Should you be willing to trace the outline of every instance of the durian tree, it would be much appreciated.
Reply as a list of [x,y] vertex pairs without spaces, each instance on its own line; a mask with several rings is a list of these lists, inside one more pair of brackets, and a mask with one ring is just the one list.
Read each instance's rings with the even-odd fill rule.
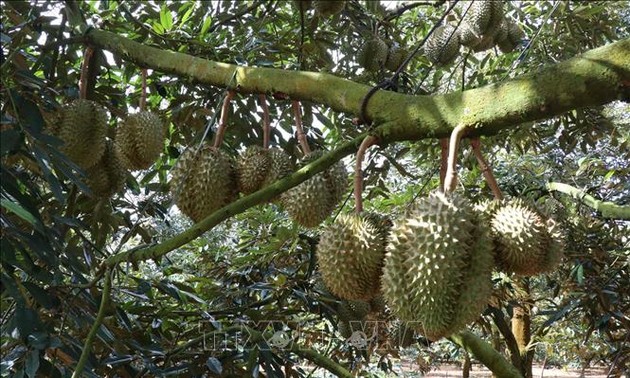
[[630,8],[626,1],[474,1],[387,2],[383,1],[64,1],[2,1],[1,246],[1,376],[306,376],[322,368],[336,376],[401,373],[397,362],[411,347],[417,352],[418,374],[441,362],[432,351],[447,347],[503,377],[532,376],[532,363],[603,363],[619,376],[628,362],[629,307],[630,131]]

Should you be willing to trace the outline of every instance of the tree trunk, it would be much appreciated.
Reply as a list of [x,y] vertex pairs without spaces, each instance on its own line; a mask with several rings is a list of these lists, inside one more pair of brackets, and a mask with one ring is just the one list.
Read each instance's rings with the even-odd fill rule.
[[532,302],[529,287],[529,282],[525,279],[519,283],[519,287],[525,294],[521,301],[521,303],[513,309],[512,322],[512,332],[516,340],[520,353],[520,360],[519,366],[517,366],[524,378],[532,378],[533,376],[532,368],[533,356],[533,349],[529,351],[529,344],[531,340],[531,314]]

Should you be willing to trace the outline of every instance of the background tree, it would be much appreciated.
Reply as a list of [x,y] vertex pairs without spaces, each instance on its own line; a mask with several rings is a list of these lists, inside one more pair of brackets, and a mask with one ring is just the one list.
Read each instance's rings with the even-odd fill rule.
[[[299,227],[278,204],[262,204],[342,160],[350,168],[349,158],[367,134],[378,137],[380,147],[368,150],[363,167],[365,208],[396,218],[415,200],[439,187],[440,150],[436,138],[446,137],[456,125],[475,126],[468,136],[483,136],[484,153],[493,166],[500,187],[507,196],[529,198],[553,213],[566,231],[567,248],[561,267],[552,273],[525,279],[496,273],[493,302],[470,330],[450,339],[484,363],[498,351],[507,358],[489,368],[513,372],[507,360],[524,376],[530,375],[533,359],[557,364],[605,362],[616,375],[628,364],[630,264],[627,217],[609,214],[599,200],[627,207],[630,196],[627,102],[630,80],[629,8],[625,1],[564,2],[560,1],[506,2],[505,13],[521,27],[526,36],[512,52],[504,53],[497,47],[477,53],[461,46],[452,64],[436,65],[426,48],[415,53],[406,66],[386,67],[383,59],[370,71],[361,68],[363,43],[376,37],[411,54],[443,23],[458,24],[469,3],[440,1],[403,4],[372,1],[347,1],[340,13],[328,16],[304,1],[132,2],[10,2],[2,2],[2,320],[2,374],[8,376],[178,376],[227,375],[300,376],[323,367],[337,375],[393,370],[401,344],[356,347],[344,341],[339,300],[318,284],[315,253],[321,229]],[[296,160],[303,155],[294,128],[293,100],[300,100],[305,137],[311,148],[331,151],[307,167],[264,189],[240,198],[193,225],[173,204],[170,174],[184,148],[215,139],[226,88],[233,92],[221,150],[236,158],[247,146],[262,145],[264,114],[258,94],[265,94],[272,126],[270,142]],[[78,150],[97,148],[82,138],[75,150],[58,135],[59,109],[79,97],[105,106],[109,119],[104,131],[114,141],[128,114],[146,109],[158,114],[166,129],[163,151],[149,168],[125,172],[122,181],[108,173],[106,183],[121,182],[114,194],[98,192],[94,172],[73,159]],[[491,191],[471,153],[461,159],[458,190],[475,201],[491,197]],[[418,370],[438,361],[436,350],[462,354],[445,342],[432,343],[414,334]],[[297,341],[279,349],[270,337],[285,327],[300,331]],[[324,224],[355,207],[349,180],[342,202]],[[382,320],[383,312],[372,312],[366,320]],[[395,318],[386,321],[396,331]]]

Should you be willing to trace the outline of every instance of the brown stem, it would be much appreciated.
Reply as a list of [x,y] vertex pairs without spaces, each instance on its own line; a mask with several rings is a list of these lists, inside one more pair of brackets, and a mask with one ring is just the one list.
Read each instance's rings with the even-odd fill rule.
[[474,154],[485,178],[488,184],[494,195],[495,199],[499,200],[503,199],[503,195],[493,174],[490,166],[488,165],[481,152],[480,143],[480,138],[475,138],[470,141],[472,148]]
[[94,48],[87,46],[84,52],[83,61],[83,65],[81,69],[80,75],[79,86],[79,93],[80,99],[87,99],[88,85],[90,66],[91,61],[92,63],[92,58],[94,54]]
[[302,126],[302,120],[300,110],[300,106],[299,101],[295,100],[291,102],[294,114],[295,124],[297,131],[297,139],[300,144],[302,151],[305,155],[311,152],[307,139]]
[[444,192],[444,184],[447,171],[448,155],[448,138],[440,138],[441,155],[440,176],[440,191]]
[[457,125],[453,130],[451,134],[449,148],[448,163],[447,172],[445,177],[445,181],[444,188],[445,193],[450,193],[454,191],[457,185],[457,152],[459,149],[459,145],[460,141],[466,130],[466,126],[462,125]]
[[214,147],[219,148],[222,144],[226,128],[227,128],[227,122],[229,110],[229,106],[231,101],[235,94],[235,91],[229,90],[226,95],[223,102],[220,118],[219,125],[216,136],[215,135]]
[[260,94],[259,99],[263,112],[263,149],[268,149],[269,148],[271,128],[270,124],[269,109],[267,103],[265,94]]
[[147,87],[147,70],[148,69],[145,68],[141,69],[141,76],[142,80],[141,85],[141,95],[139,105],[141,111],[145,111],[146,109]]
[[369,135],[364,139],[359,148],[356,155],[355,175],[354,182],[355,210],[357,214],[361,213],[363,210],[362,200],[363,182],[362,163],[364,159],[365,151],[371,146],[377,143],[378,139],[377,137]]

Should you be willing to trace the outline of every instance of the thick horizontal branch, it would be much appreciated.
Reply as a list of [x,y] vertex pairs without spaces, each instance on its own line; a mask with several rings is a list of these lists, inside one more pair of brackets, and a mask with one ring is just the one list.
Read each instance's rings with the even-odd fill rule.
[[[527,122],[548,118],[576,108],[599,105],[613,101],[628,94],[630,80],[630,38],[586,52],[582,55],[511,80],[466,91],[434,96],[415,96],[380,90],[371,98],[366,115],[378,124],[389,123],[388,127],[380,127],[377,134],[382,143],[447,136],[456,125],[475,127],[471,135],[491,135],[503,129]],[[136,64],[190,79],[203,84],[230,88],[242,93],[283,93],[295,100],[306,100],[329,106],[335,110],[359,115],[362,101],[370,87],[328,74],[257,67],[246,67],[212,61],[144,45],[113,33],[92,28],[86,35],[88,42]]]
[[560,192],[568,195],[578,200],[582,203],[601,213],[601,217],[605,218],[623,220],[630,220],[630,206],[622,206],[611,202],[607,202],[595,199],[594,197],[579,189],[563,183],[552,182],[546,184],[547,190]]
[[236,201],[216,211],[201,221],[195,224],[185,231],[165,240],[158,244],[144,248],[132,249],[113,255],[105,260],[101,268],[111,267],[124,262],[135,262],[158,258],[192,241],[223,221],[250,208],[273,198],[331,166],[338,161],[356,151],[366,135],[362,134],[351,141],[347,142],[341,146],[279,181],[247,196],[242,197]]

